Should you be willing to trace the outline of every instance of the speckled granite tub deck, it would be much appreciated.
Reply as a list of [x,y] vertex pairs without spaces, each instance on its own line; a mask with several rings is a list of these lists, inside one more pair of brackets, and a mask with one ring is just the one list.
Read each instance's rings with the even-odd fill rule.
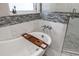
[[66,23],[68,22],[69,17],[61,13],[52,13],[42,14],[42,16],[40,16],[40,13],[35,13],[31,14],[28,14],[20,15],[6,16],[0,17],[0,27],[2,27],[16,24],[30,21],[37,20],[37,19],[49,21],[53,22]]

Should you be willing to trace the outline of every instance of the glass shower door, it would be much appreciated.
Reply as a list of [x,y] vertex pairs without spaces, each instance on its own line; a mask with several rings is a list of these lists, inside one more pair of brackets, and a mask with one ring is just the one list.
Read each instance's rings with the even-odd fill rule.
[[67,31],[66,34],[65,41],[64,39],[63,51],[65,51],[71,53],[79,54],[79,18],[72,18],[74,19],[70,18]]

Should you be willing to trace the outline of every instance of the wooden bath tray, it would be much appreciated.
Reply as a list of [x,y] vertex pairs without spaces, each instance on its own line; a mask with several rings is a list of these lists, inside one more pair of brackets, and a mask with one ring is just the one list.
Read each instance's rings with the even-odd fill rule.
[[33,35],[26,33],[25,33],[21,35],[23,36],[23,37],[31,42],[36,45],[44,49],[47,48],[48,44],[47,44],[40,39],[33,36]]

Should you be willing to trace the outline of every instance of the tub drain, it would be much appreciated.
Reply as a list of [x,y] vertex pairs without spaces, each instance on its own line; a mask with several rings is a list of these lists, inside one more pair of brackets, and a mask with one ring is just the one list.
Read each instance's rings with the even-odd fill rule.
[[35,50],[38,51],[40,49],[38,48]]

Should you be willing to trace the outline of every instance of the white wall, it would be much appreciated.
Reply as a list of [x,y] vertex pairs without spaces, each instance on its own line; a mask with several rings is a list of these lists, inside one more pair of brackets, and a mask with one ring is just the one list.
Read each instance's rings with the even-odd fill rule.
[[9,8],[8,3],[0,3],[0,18],[1,16],[5,16],[9,15]]
[[79,3],[64,3],[66,4],[62,3],[63,4],[59,3],[57,4],[56,5],[56,11],[60,11],[63,12],[61,11],[66,12],[72,12],[73,8],[75,8],[78,13],[79,11]]
[[42,11],[49,11],[50,12],[55,11],[56,4],[54,3],[43,3],[42,6]]
[[45,11],[52,12],[56,11],[65,12],[72,12],[73,8],[75,8],[78,13],[79,11],[79,3],[43,3],[42,6],[42,10]]

